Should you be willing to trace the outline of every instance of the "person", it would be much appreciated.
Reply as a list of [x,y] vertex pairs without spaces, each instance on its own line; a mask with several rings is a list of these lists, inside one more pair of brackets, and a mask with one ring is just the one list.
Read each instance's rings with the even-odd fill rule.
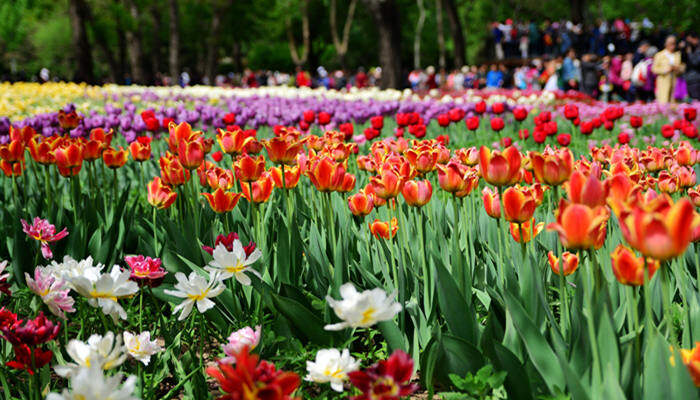
[[654,97],[654,91],[655,77],[651,69],[653,62],[653,58],[657,51],[656,47],[651,46],[646,49],[645,58],[635,65],[632,75],[632,82],[636,87],[635,92],[638,99],[645,102],[652,101]]
[[369,82],[369,78],[365,71],[363,67],[359,67],[357,74],[355,76],[355,86],[358,88],[363,88],[367,87]]
[[590,54],[584,54],[581,59],[580,70],[581,68],[581,81],[580,88],[582,92],[592,97],[597,97],[597,92],[599,79],[598,77],[599,69],[597,64],[594,60],[594,55]]
[[578,84],[580,72],[576,65],[576,54],[574,48],[569,48],[566,58],[563,61],[561,71],[563,83],[563,90],[575,90],[578,88]]
[[645,40],[640,43],[640,44],[634,54],[632,61],[634,65],[636,65],[646,58],[646,52],[650,46],[649,42]]
[[427,88],[430,90],[435,89],[438,87],[438,83],[439,81],[437,76],[435,67],[433,66],[428,66],[426,70],[427,75],[426,82]]
[[696,32],[689,32],[686,38],[688,44],[687,53],[687,63],[685,77],[689,97],[694,100],[700,100],[700,48],[698,36]]
[[492,64],[489,71],[486,75],[486,88],[500,88],[503,84],[503,74],[498,68],[497,64]]
[[503,43],[503,33],[500,28],[500,24],[497,22],[492,23],[492,32],[494,43],[494,47],[495,55],[496,59],[501,60],[504,58]]
[[676,40],[675,36],[671,35],[666,38],[664,48],[654,56],[652,67],[652,71],[656,76],[656,87],[655,92],[657,101],[663,104],[671,102],[675,99],[673,97],[675,90],[676,80],[679,75],[683,73],[684,66],[681,62],[681,56],[680,52],[676,51]]

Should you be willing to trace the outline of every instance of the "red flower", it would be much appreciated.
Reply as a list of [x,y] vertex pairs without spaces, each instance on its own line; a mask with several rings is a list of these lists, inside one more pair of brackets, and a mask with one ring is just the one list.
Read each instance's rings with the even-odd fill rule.
[[516,107],[513,111],[513,115],[515,119],[515,120],[520,122],[526,119],[528,115],[528,114],[527,110],[523,107]]
[[527,139],[530,135],[529,130],[527,129],[520,129],[518,133],[518,137],[522,140],[523,140]]
[[505,107],[503,103],[497,102],[492,105],[492,111],[493,113],[498,115],[502,114],[505,110]]
[[368,141],[373,139],[379,136],[380,134],[380,132],[376,129],[369,127],[363,131],[365,137]]
[[222,120],[223,120],[224,124],[229,125],[235,124],[236,116],[234,113],[228,113],[226,114],[225,114]]
[[349,123],[344,123],[339,125],[339,129],[344,135],[345,140],[347,140],[352,137],[352,136],[354,132],[354,128],[353,124],[348,122]]
[[331,115],[327,112],[323,111],[318,113],[318,121],[319,125],[325,126],[325,125],[329,124],[331,120]]
[[451,122],[448,114],[441,114],[437,116],[437,121],[440,127],[444,127],[442,128],[449,126],[450,122]]
[[609,131],[612,131],[614,127],[614,121],[610,120],[605,120],[603,124],[605,129]]
[[564,117],[570,120],[573,120],[577,118],[579,114],[579,111],[577,106],[572,104],[566,104],[564,107]]
[[410,395],[418,389],[418,385],[410,383],[411,377],[413,373],[413,361],[407,354],[400,350],[396,350],[387,360],[382,360],[366,369],[361,371],[353,371],[348,374],[350,382],[362,392],[362,394],[352,397],[352,400],[393,400]]
[[570,144],[571,140],[571,135],[566,133],[562,133],[557,136],[557,142],[562,146],[567,146]]
[[[232,232],[225,236],[223,235],[218,235],[212,248],[203,244],[202,249],[212,256],[214,248],[220,244],[224,244],[224,245],[229,252],[233,251],[233,247],[234,241],[239,239],[237,232]],[[246,257],[250,256],[256,247],[256,242],[250,241],[248,245],[243,247]]]
[[670,124],[666,124],[661,127],[661,133],[664,138],[670,138],[674,135],[675,131],[674,127]]
[[621,132],[618,136],[618,142],[621,144],[626,144],[630,142],[631,138],[628,132]]
[[219,362],[217,367],[206,367],[206,373],[217,380],[224,395],[217,400],[233,400],[254,399],[277,400],[291,400],[290,395],[299,387],[300,379],[298,375],[292,372],[277,370],[273,364],[263,360],[259,362],[259,356],[249,354],[249,349],[245,348],[237,355],[235,364],[230,364]]
[[303,121],[309,124],[313,123],[315,119],[315,114],[313,110],[308,110],[303,112]]
[[465,120],[465,124],[468,130],[474,131],[479,128],[479,123],[480,121],[478,117],[474,116],[473,116],[471,117],[470,117]]
[[641,116],[631,116],[629,122],[631,127],[635,129],[636,129],[640,128],[643,124],[643,120]]
[[217,151],[213,153],[212,152],[212,157],[214,160],[214,161],[218,162],[222,161],[223,157],[223,153],[221,151]]
[[417,138],[421,138],[425,136],[426,132],[426,126],[422,124],[415,124],[417,125],[413,125],[409,126],[409,133],[410,133]]
[[492,129],[497,132],[502,130],[504,127],[504,123],[503,119],[499,117],[495,117],[490,120],[490,124]]
[[486,111],[486,105],[485,101],[481,101],[477,103],[476,103],[474,108],[476,113],[481,114],[485,113]]
[[380,131],[383,129],[383,116],[379,115],[370,118],[370,123],[372,128],[377,130]]
[[683,111],[684,117],[686,121],[690,122],[695,120],[697,116],[697,109],[689,107],[683,109]]
[[585,121],[587,122],[582,122],[579,127],[580,131],[583,135],[589,135],[592,133],[595,128],[594,123],[591,121]]
[[544,143],[547,137],[546,133],[544,131],[540,130],[535,130],[533,133],[533,140],[537,143],[539,144]]
[[465,111],[463,109],[457,108],[452,108],[448,113],[449,119],[453,122],[457,122],[463,119],[465,115]]
[[51,350],[44,350],[38,347],[36,348],[32,348],[24,344],[12,346],[16,357],[14,359],[7,362],[6,365],[11,368],[21,370],[25,370],[32,376],[36,370],[40,369],[51,361],[53,354]]

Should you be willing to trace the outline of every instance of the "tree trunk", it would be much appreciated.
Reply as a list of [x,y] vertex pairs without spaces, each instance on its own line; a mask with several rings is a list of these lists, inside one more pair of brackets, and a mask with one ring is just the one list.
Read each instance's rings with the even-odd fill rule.
[[416,25],[416,29],[414,33],[414,45],[413,43],[414,57],[413,63],[414,65],[414,69],[421,69],[421,38],[426,16],[426,11],[424,5],[423,0],[417,0],[417,4],[419,9],[419,17]]
[[340,38],[337,32],[337,24],[336,20],[337,6],[337,0],[331,0],[329,13],[330,19],[330,26],[334,45],[337,54],[338,60],[342,68],[345,69],[345,59],[348,49],[350,30],[356,8],[357,0],[351,0],[348,10],[345,22],[343,27],[342,38]]
[[90,12],[89,7],[84,0],[70,0],[69,5],[69,14],[71,22],[72,34],[72,38],[75,48],[75,54],[77,66],[77,70],[74,77],[76,81],[81,82],[94,83],[93,63],[91,47],[87,34],[86,23],[89,18]]
[[446,67],[445,52],[444,31],[443,27],[442,12],[442,0],[436,0],[436,9],[437,31],[437,40],[438,44],[439,56],[438,64],[440,71]]
[[221,16],[224,12],[223,7],[214,7],[211,23],[209,37],[207,43],[207,51],[206,58],[205,75],[208,77],[210,85],[214,86],[218,63],[218,53],[219,37],[221,22]]
[[[152,37],[150,56],[151,72],[151,76],[154,77],[154,82],[158,85],[162,84],[161,67],[161,54],[162,56],[161,48],[160,35],[157,33],[161,32],[162,26],[162,21],[161,10],[154,4],[149,9],[153,23],[154,34]],[[156,82],[156,77],[160,77],[160,82]]]
[[129,60],[131,68],[132,79],[134,83],[141,84],[146,84],[146,74],[143,65],[143,53],[140,30],[140,14],[137,6],[134,0],[126,0],[125,4],[131,17],[129,25],[129,29],[126,30],[126,36]]
[[443,0],[444,4],[444,8],[446,12],[451,31],[454,50],[454,57],[455,67],[460,67],[466,65],[465,52],[465,48],[466,48],[464,35],[461,22],[460,22],[458,10],[454,0]]
[[299,55],[292,28],[291,18],[289,14],[285,20],[288,43],[292,60],[296,66],[302,66],[307,62],[310,49],[310,33],[308,11],[308,6],[309,0],[301,0],[301,7],[302,29],[302,43],[303,49],[301,55]]
[[575,23],[580,23],[584,21],[584,16],[585,0],[571,0],[570,4],[572,21]]
[[179,49],[180,45],[179,44],[180,39],[179,34],[179,26],[178,7],[177,0],[168,0],[169,22],[170,39],[169,42],[169,70],[173,85],[177,85],[179,78]]
[[378,30],[379,50],[379,59],[382,70],[381,83],[381,88],[398,88],[401,84],[401,58],[400,43],[401,45],[399,12],[394,0],[364,0],[374,20]]

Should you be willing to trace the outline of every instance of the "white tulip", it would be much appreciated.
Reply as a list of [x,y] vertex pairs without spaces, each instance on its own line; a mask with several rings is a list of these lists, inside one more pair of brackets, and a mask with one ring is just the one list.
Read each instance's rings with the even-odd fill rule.
[[64,389],[61,394],[55,393],[50,393],[45,399],[50,400],[138,400],[138,397],[133,396],[137,381],[136,376],[129,376],[122,386],[123,375],[120,373],[110,377],[106,377],[101,368],[94,366],[88,367],[80,368],[71,380],[71,384],[72,390]]
[[141,362],[145,365],[149,364],[151,356],[163,350],[163,348],[157,344],[155,340],[151,341],[150,332],[146,331],[142,332],[137,335],[130,332],[123,332],[124,343],[129,355]]
[[348,373],[359,369],[360,361],[355,360],[350,354],[348,349],[344,349],[342,353],[337,349],[322,349],[317,352],[315,361],[307,361],[307,370],[308,374],[304,380],[320,383],[330,383],[331,388],[338,392],[343,392],[343,383],[348,377]]
[[393,319],[396,314],[402,310],[402,306],[394,300],[396,292],[388,296],[384,290],[377,288],[359,293],[355,288],[352,283],[346,283],[340,287],[340,294],[343,300],[336,300],[327,295],[326,299],[327,301],[336,314],[343,322],[324,326],[326,330],[341,330],[350,327],[354,328],[361,327],[369,327],[379,322]]
[[121,336],[117,335],[110,331],[104,337],[98,334],[94,334],[89,337],[87,343],[74,339],[69,342],[66,347],[67,352],[74,362],[62,365],[55,365],[54,369],[57,375],[68,378],[74,376],[82,368],[97,367],[103,370],[108,370],[117,367],[123,363],[127,356],[125,352],[126,348],[123,346]]
[[246,273],[250,273],[260,278],[260,274],[249,266],[262,257],[262,252],[257,248],[247,257],[240,240],[235,239],[232,246],[232,251],[228,251],[225,245],[221,243],[213,250],[213,259],[205,269],[212,273],[218,273],[221,279],[224,280],[234,276],[242,285],[251,286],[251,280]]
[[217,274],[213,274],[208,282],[204,277],[193,271],[187,278],[183,273],[179,272],[175,275],[178,282],[174,287],[177,290],[165,290],[164,292],[169,295],[186,299],[178,305],[172,310],[175,312],[182,310],[178,320],[184,320],[191,312],[195,303],[199,312],[203,313],[215,306],[214,302],[210,300],[222,293],[225,287]]

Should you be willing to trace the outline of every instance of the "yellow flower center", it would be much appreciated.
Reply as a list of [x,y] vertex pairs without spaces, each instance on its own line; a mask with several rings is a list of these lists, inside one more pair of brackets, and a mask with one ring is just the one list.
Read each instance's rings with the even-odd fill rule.
[[342,379],[344,374],[343,375],[343,371],[339,368],[333,371],[332,371],[328,368],[327,367],[324,371],[324,375],[326,376],[330,376],[332,378]]
[[99,292],[93,289],[90,293],[90,297],[95,298],[103,298],[112,300],[116,302],[119,299],[111,293],[107,292]]
[[204,299],[208,294],[210,290],[208,287],[207,289],[197,295],[189,294],[187,295],[190,300],[197,301]]
[[366,324],[373,320],[374,313],[376,312],[376,309],[372,307],[368,307],[362,314],[362,320],[359,322],[362,324]]
[[225,270],[228,272],[235,273],[233,274],[238,273],[244,270],[245,268],[241,261],[238,261],[237,264],[233,265],[230,265],[226,266]]

